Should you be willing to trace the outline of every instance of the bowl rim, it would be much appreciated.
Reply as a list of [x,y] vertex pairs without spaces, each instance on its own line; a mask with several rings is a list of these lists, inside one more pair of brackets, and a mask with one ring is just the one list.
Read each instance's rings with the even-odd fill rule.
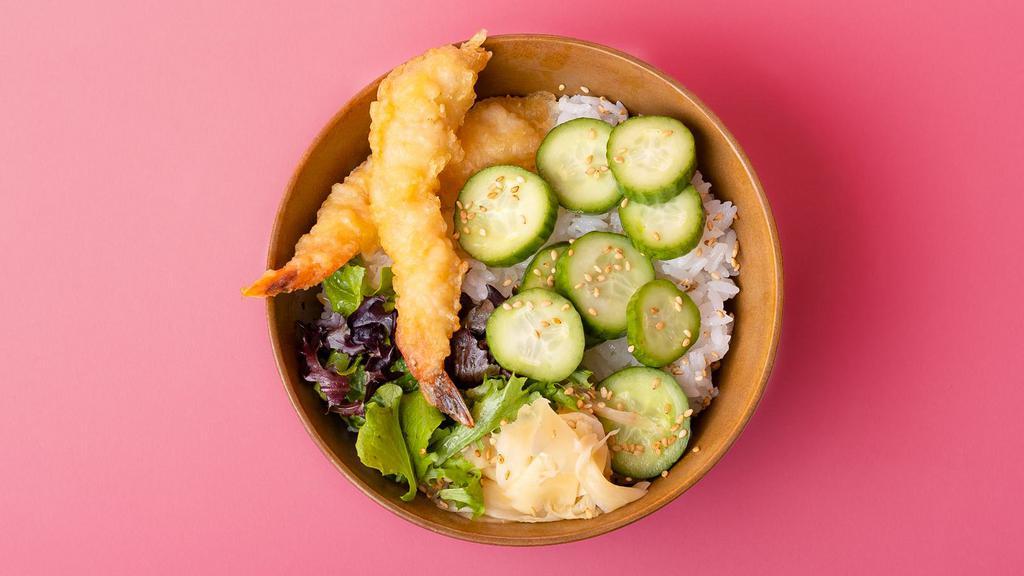
[[[694,486],[717,464],[738,438],[760,403],[776,359],[781,330],[784,294],[781,245],[776,224],[761,183],[746,154],[721,120],[699,99],[670,75],[632,55],[605,45],[566,36],[545,34],[504,34],[489,36],[484,45],[525,40],[575,45],[600,52],[609,57],[624,60],[665,81],[712,121],[739,160],[756,193],[758,206],[766,218],[772,243],[774,283],[777,287],[776,306],[771,312],[772,329],[768,350],[754,389],[754,394],[741,416],[729,431],[720,449],[705,461],[691,480],[654,502],[649,502],[647,513],[623,517],[612,522],[596,523],[579,522],[580,530],[564,535],[516,537],[481,534],[439,524],[421,517],[399,506],[364,483],[329,447],[305,413],[297,395],[289,383],[281,340],[275,321],[277,306],[274,298],[267,298],[265,312],[272,346],[279,375],[292,405],[308,434],[321,451],[356,488],[380,506],[415,525],[439,534],[470,542],[506,546],[535,546],[575,542],[613,531],[653,514]],[[310,156],[356,103],[375,90],[390,70],[372,81],[351,96],[318,133],[303,153],[287,185],[276,212],[267,253],[267,268],[275,267],[274,255],[278,250],[286,208],[296,192],[296,184]]]

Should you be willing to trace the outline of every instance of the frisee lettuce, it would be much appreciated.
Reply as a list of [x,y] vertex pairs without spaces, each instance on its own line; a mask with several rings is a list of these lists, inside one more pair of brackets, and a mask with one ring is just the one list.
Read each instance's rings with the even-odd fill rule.
[[511,421],[515,419],[520,407],[539,397],[538,393],[525,389],[527,378],[512,376],[508,378],[489,378],[481,385],[468,391],[466,395],[475,401],[472,410],[475,426],[471,428],[457,424],[439,443],[436,450],[438,464],[443,464],[466,447],[499,427],[502,420]]
[[481,516],[484,512],[483,490],[481,481],[482,473],[466,458],[459,454],[437,467],[431,466],[427,471],[423,480],[428,483],[443,483],[446,487],[438,491],[438,497],[452,505],[457,509],[469,509],[475,518]]

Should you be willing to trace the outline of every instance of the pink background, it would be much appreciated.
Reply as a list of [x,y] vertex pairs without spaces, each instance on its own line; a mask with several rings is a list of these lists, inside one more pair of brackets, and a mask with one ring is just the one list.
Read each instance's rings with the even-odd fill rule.
[[[5,253],[0,293],[0,572],[7,573],[450,573],[525,574],[614,573],[1021,573],[1024,569],[1024,389],[1021,165],[1024,161],[1024,45],[1019,30],[1024,14],[1017,3],[775,2],[587,2],[582,10],[554,9],[556,2],[434,2],[400,8],[399,2],[293,3],[128,2],[123,4],[3,1],[0,17],[0,236]],[[785,253],[786,311],[778,362],[764,401],[735,447],[699,485],[647,520],[591,541],[541,549],[502,549],[453,541],[406,524],[362,496],[321,456],[292,411],[273,365],[261,302],[241,300],[237,290],[260,270],[277,201],[299,157],[323,124],[355,91],[377,75],[427,47],[466,37],[482,25],[493,33],[542,32],[581,37],[629,51],[676,76],[720,115],[750,154],[775,210]]]

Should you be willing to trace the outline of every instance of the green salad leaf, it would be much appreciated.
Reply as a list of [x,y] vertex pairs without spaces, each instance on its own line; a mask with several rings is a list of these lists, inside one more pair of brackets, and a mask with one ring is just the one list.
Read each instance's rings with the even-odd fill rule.
[[335,312],[347,317],[359,307],[365,295],[364,284],[366,269],[362,266],[355,264],[346,264],[322,282],[324,294]]
[[430,439],[444,418],[440,411],[429,404],[421,393],[417,390],[404,394],[401,399],[400,410],[401,429],[403,433],[409,454],[411,458],[416,478],[423,478],[428,466],[436,456],[432,453],[427,453],[427,449]]
[[357,454],[363,464],[380,471],[383,475],[393,475],[405,481],[409,490],[401,498],[407,502],[415,497],[417,486],[416,476],[401,426],[400,404],[403,394],[402,389],[397,385],[389,383],[381,386],[377,391],[372,401],[366,403],[365,422],[358,432],[356,444]]
[[485,380],[483,384],[466,392],[468,397],[475,400],[472,410],[475,426],[471,428],[457,424],[451,431],[437,446],[437,463],[442,464],[466,447],[499,427],[502,420],[513,421],[521,407],[537,398],[539,394],[524,388],[528,379],[512,375],[508,378],[492,378]]
[[458,509],[470,508],[475,518],[481,516],[484,512],[483,491],[481,482],[482,472],[459,453],[445,462],[442,466],[429,468],[424,478],[427,483],[445,482],[447,486],[438,492],[438,496],[453,505]]
[[564,381],[559,383],[543,382],[533,382],[529,387],[530,392],[535,392],[549,400],[555,409],[562,409],[568,411],[578,411],[578,396],[566,394],[566,388],[570,387],[576,390],[585,390],[593,387],[591,380],[592,372],[584,369],[577,369]]

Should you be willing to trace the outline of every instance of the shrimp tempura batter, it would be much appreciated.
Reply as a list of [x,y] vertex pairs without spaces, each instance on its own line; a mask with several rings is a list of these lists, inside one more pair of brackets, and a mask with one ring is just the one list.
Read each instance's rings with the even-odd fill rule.
[[377,101],[372,104],[370,140],[373,166],[370,182],[371,213],[383,248],[392,259],[398,313],[397,344],[427,401],[466,426],[474,423],[461,395],[444,370],[444,360],[450,353],[449,337],[457,329],[461,281],[466,268],[452,244],[438,198],[439,175],[451,161],[463,155],[456,133],[475,98],[474,83],[491,55],[480,46],[486,35],[482,31],[460,47],[447,46],[435,48],[395,69],[380,84]]
[[298,241],[293,258],[279,270],[268,270],[255,282],[243,291],[244,296],[270,296],[307,288],[318,284],[359,253],[368,254],[378,249],[377,233],[370,216],[368,194],[371,161],[367,160],[354,169],[342,183],[334,185],[330,194],[317,213],[317,221],[313,228]]
[[461,161],[451,163],[441,174],[441,203],[444,210],[451,210],[460,191],[470,176],[483,169],[499,164],[515,165],[535,172],[535,160],[538,147],[554,124],[557,107],[554,94],[546,92],[537,92],[525,97],[506,96],[487,98],[476,103],[466,115],[464,123],[458,133],[458,138],[465,154]]

